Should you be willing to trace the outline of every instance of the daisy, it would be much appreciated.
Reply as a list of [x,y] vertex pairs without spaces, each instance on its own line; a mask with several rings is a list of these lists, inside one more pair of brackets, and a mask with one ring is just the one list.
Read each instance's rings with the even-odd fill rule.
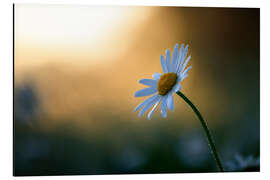
[[259,157],[255,158],[254,156],[250,155],[246,157],[240,156],[242,155],[237,154],[234,159],[234,160],[229,162],[226,164],[229,171],[259,171],[260,165],[260,161]]
[[186,67],[191,57],[192,56],[187,57],[188,47],[186,44],[185,48],[183,43],[179,51],[178,44],[176,44],[174,48],[171,61],[171,57],[170,52],[167,48],[166,52],[166,60],[161,54],[160,58],[161,64],[163,70],[163,74],[161,73],[156,73],[152,75],[153,79],[142,79],[138,82],[149,87],[138,91],[135,93],[135,97],[140,97],[144,96],[153,95],[148,98],[136,107],[134,111],[137,112],[140,108],[139,117],[140,117],[148,110],[153,107],[148,114],[148,119],[150,119],[153,113],[161,102],[161,113],[164,118],[167,116],[167,106],[172,112],[174,108],[173,99],[173,94],[181,90],[181,86],[179,83],[184,80],[187,76],[188,71],[192,68],[190,65],[187,69]]
[[187,44],[185,48],[183,43],[179,51],[178,50],[178,44],[176,44],[173,51],[172,60],[171,59],[170,51],[167,48],[166,53],[166,59],[161,55],[160,59],[163,73],[156,73],[152,75],[153,79],[141,79],[139,82],[144,85],[148,86],[148,87],[138,91],[135,93],[135,97],[140,97],[144,96],[153,95],[145,100],[135,108],[135,112],[141,109],[139,113],[140,118],[148,109],[152,108],[148,114],[148,119],[150,119],[153,113],[161,102],[161,113],[164,118],[167,116],[167,106],[171,111],[174,109],[173,98],[173,93],[175,93],[181,97],[192,109],[199,119],[207,137],[212,154],[220,171],[224,172],[223,166],[216,149],[215,145],[208,127],[206,123],[201,114],[194,104],[180,91],[181,87],[179,83],[184,80],[187,76],[188,71],[192,68],[190,65],[187,69],[186,67],[191,57],[190,55],[187,58],[188,46]]

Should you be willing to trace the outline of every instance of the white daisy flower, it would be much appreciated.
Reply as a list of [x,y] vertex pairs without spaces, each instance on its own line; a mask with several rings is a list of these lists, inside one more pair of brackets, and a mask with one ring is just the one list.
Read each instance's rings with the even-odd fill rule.
[[139,116],[140,117],[148,110],[153,106],[152,110],[148,114],[148,118],[149,120],[157,107],[161,102],[161,113],[164,118],[167,116],[167,106],[171,111],[174,109],[173,98],[173,93],[177,92],[177,91],[181,90],[181,86],[179,83],[187,77],[187,74],[191,67],[190,65],[187,69],[186,67],[191,57],[191,55],[187,58],[188,48],[188,44],[184,47],[183,43],[179,51],[178,44],[176,44],[172,55],[172,61],[171,58],[170,52],[167,48],[166,53],[166,60],[161,54],[160,58],[161,64],[163,70],[163,74],[161,73],[156,73],[152,75],[153,79],[142,79],[138,82],[149,87],[140,90],[135,93],[135,97],[140,97],[144,96],[153,95],[148,98],[140,104],[135,108],[135,112],[141,109]]
[[227,163],[226,164],[227,169],[230,171],[254,171],[259,170],[260,166],[260,159],[259,157],[255,158],[254,156],[250,155],[246,157],[240,156],[242,155],[237,154],[234,159],[234,160]]

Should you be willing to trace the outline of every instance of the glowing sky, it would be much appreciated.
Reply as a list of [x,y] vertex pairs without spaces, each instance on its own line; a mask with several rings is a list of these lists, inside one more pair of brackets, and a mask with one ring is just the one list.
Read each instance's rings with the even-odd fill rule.
[[83,60],[89,62],[104,60],[108,61],[116,57],[127,49],[134,38],[132,38],[132,32],[137,30],[151,14],[151,8],[134,7],[86,6],[56,5],[30,5],[16,4],[15,9],[15,33],[16,63],[22,65],[29,64],[34,65],[50,61],[58,61],[70,59]]

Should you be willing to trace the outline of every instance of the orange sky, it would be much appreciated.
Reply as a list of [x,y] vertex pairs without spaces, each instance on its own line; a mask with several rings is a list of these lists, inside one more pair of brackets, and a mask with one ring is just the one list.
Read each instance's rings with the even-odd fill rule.
[[[150,18],[154,11],[152,7],[112,7],[92,6],[50,5],[30,5],[16,4],[15,9],[15,31],[16,65],[20,65],[33,66],[46,63],[50,61],[55,61],[56,57],[60,61],[67,61],[71,59],[83,60],[84,65],[87,63],[95,64],[103,60],[107,62],[118,57],[128,49],[131,43],[137,39],[131,35],[135,32]],[[81,62],[77,62],[79,65]]]

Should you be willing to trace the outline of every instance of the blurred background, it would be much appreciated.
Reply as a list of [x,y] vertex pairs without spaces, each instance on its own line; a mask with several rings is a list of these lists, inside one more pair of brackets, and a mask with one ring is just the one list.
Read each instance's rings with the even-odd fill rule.
[[161,72],[160,54],[164,54],[168,47],[171,51],[176,43],[190,44],[189,52],[192,56],[190,63],[192,67],[188,77],[182,83],[182,91],[198,108],[206,120],[211,131],[222,161],[227,171],[259,171],[260,135],[260,99],[259,9],[251,8],[206,8],[184,7],[141,7],[109,6],[48,5],[15,4],[15,11],[14,31],[15,35],[14,79],[14,175],[61,175],[86,174],[157,173],[210,172],[218,171],[199,121],[188,105],[178,96],[174,94],[175,112],[169,112],[166,119],[162,118],[158,109],[150,121],[144,116],[140,119],[133,109],[146,98],[135,98],[133,94],[144,86],[137,82],[142,78],[151,78],[152,73]]

